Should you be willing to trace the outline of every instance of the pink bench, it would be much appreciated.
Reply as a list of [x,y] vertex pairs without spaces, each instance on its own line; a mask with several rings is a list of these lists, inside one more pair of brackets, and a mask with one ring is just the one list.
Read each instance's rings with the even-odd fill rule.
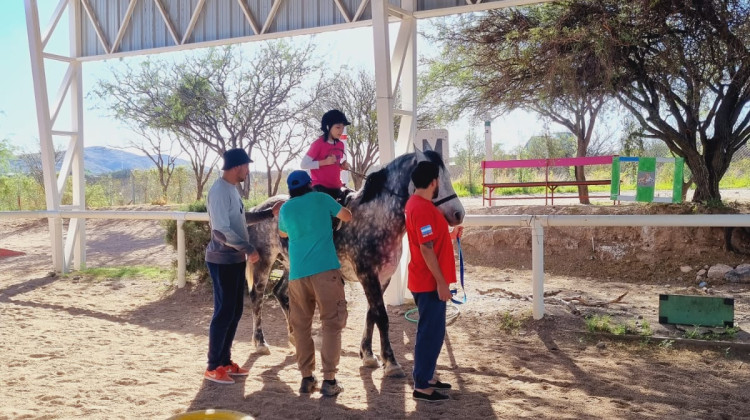
[[[554,192],[558,187],[567,186],[594,185],[611,185],[611,179],[585,180],[587,181],[565,180],[560,181],[550,179],[550,168],[554,167],[604,165],[611,165],[613,156],[598,156],[594,157],[559,158],[553,159],[508,160],[496,161],[482,161],[481,165],[483,177],[483,207],[486,201],[491,205],[493,200],[516,199],[532,199],[537,197],[492,197],[493,190],[501,188],[536,187],[543,187],[545,191],[545,205],[550,201],[554,206]],[[512,182],[487,182],[486,177],[487,170],[498,169],[513,169],[515,168],[545,168],[545,177],[544,181]],[[588,196],[592,198],[610,198],[610,193],[605,196]]]

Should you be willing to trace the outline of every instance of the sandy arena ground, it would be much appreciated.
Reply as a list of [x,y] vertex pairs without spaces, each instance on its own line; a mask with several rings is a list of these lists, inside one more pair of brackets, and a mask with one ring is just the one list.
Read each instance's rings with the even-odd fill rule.
[[[212,306],[211,290],[194,284],[178,290],[171,279],[148,280],[136,278],[97,280],[76,274],[63,277],[48,276],[51,267],[47,221],[0,219],[0,247],[26,254],[0,258],[0,419],[165,419],[174,414],[208,408],[232,409],[263,419],[466,418],[640,419],[645,418],[715,419],[750,418],[750,337],[749,285],[716,285],[716,294],[735,297],[735,320],[742,330],[734,343],[694,345],[677,341],[618,340],[584,334],[583,314],[610,313],[639,323],[648,322],[658,336],[671,333],[657,323],[658,293],[683,293],[685,285],[648,284],[566,276],[547,276],[545,289],[559,298],[581,296],[590,301],[609,301],[628,291],[622,302],[599,307],[577,306],[582,315],[574,315],[566,305],[548,301],[545,319],[532,320],[530,271],[470,265],[465,269],[469,302],[460,307],[460,315],[450,327],[437,368],[442,380],[455,384],[449,401],[433,404],[412,400],[410,376],[415,325],[402,316],[412,305],[389,307],[392,345],[407,378],[384,378],[382,369],[363,368],[357,353],[367,307],[359,284],[350,284],[347,289],[350,313],[338,377],[346,390],[336,398],[298,395],[299,376],[279,305],[271,299],[264,305],[266,337],[273,353],[265,357],[256,354],[250,341],[252,319],[246,310],[233,347],[234,360],[252,372],[230,387],[202,380]],[[170,268],[175,252],[163,242],[163,229],[157,221],[90,220],[87,225],[89,267],[143,265]],[[476,201],[467,202],[467,208],[476,207]],[[374,347],[378,353],[379,343],[376,333]]]

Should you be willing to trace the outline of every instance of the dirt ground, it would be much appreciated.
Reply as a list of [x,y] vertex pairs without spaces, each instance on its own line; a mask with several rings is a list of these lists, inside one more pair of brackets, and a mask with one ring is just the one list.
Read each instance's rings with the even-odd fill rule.
[[[471,235],[486,236],[487,229],[467,228],[465,242],[467,303],[459,307],[460,314],[448,328],[446,343],[437,365],[441,380],[455,384],[449,401],[433,404],[411,400],[411,378],[384,378],[382,369],[363,368],[357,353],[367,307],[359,284],[347,286],[350,313],[338,377],[346,390],[336,398],[298,395],[299,377],[279,305],[271,299],[264,305],[266,337],[273,353],[264,357],[255,353],[251,343],[251,314],[246,311],[233,347],[234,360],[252,371],[249,376],[228,387],[202,380],[212,306],[211,290],[202,284],[176,289],[172,279],[95,279],[82,275],[49,276],[51,261],[46,221],[0,219],[0,247],[25,254],[0,257],[0,419],[82,418],[91,419],[166,418],[177,413],[208,408],[232,409],[260,418],[284,419],[389,418],[476,418],[635,419],[646,418],[731,419],[750,418],[750,335],[750,285],[712,282],[707,293],[735,298],[735,324],[740,330],[733,340],[695,344],[673,327],[658,324],[658,293],[706,293],[695,287],[695,271],[707,264],[749,262],[720,249],[715,230],[692,235],[686,245],[663,251],[659,234],[648,236],[656,248],[634,252],[624,265],[587,249],[592,233],[549,232],[549,241],[569,244],[570,253],[551,251],[545,256],[547,301],[545,318],[535,322],[531,316],[530,254],[520,233],[497,230],[490,238],[511,237],[492,253],[484,246],[470,247]],[[163,229],[158,221],[90,220],[87,224],[87,261],[89,267],[147,265],[169,268],[176,254],[163,241]],[[607,313],[619,322],[652,327],[654,335],[672,340],[623,339],[585,333],[584,316]],[[388,307],[393,348],[407,375],[411,370],[415,325],[403,316],[413,305]],[[504,206],[483,211],[474,199],[466,202],[468,213],[581,212],[581,206]],[[606,232],[628,243],[643,241],[643,232]],[[690,273],[674,273],[673,258],[693,267]],[[625,212],[618,206],[594,206],[596,212]],[[627,292],[622,301],[601,306],[583,306],[612,300]],[[702,249],[694,258],[687,249]],[[374,349],[380,349],[376,333]]]

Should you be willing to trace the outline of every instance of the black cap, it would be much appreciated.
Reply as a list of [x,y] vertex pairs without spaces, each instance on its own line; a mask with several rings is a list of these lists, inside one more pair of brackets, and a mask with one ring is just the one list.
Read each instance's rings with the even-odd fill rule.
[[221,170],[227,170],[240,165],[251,163],[252,161],[247,153],[244,149],[240,148],[236,148],[228,150],[223,154],[224,164]]

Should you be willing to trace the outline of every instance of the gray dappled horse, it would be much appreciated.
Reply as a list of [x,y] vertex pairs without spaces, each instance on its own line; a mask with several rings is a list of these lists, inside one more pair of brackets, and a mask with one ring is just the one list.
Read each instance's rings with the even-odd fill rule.
[[[366,367],[378,367],[380,363],[372,351],[372,340],[373,328],[376,324],[380,333],[381,352],[386,375],[394,377],[404,376],[404,372],[395,358],[389,339],[389,321],[383,300],[383,294],[400,261],[402,250],[402,239],[405,233],[405,223],[404,210],[406,202],[414,188],[410,180],[410,174],[419,161],[429,160],[438,164],[440,168],[439,185],[439,197],[433,201],[451,226],[462,223],[465,212],[453,189],[448,172],[439,154],[429,150],[422,152],[418,151],[397,157],[384,168],[368,176],[364,187],[355,194],[348,206],[353,215],[352,221],[344,224],[333,236],[344,277],[350,281],[359,280],[363,287],[369,307],[366,317],[366,325],[360,347],[360,355]],[[286,268],[284,275],[273,288],[273,293],[280,303],[288,322],[289,303],[287,294],[288,256],[287,242],[279,237],[276,218],[249,226],[250,243],[254,244],[260,255],[260,260],[252,266],[252,277],[248,266],[248,283],[252,285],[250,293],[254,322],[254,333],[253,340],[258,352],[269,354],[269,350],[263,334],[261,308],[264,294],[274,262],[278,259]],[[267,209],[286,196],[274,196],[260,204],[256,209]],[[311,220],[310,223],[328,223],[328,221]]]

